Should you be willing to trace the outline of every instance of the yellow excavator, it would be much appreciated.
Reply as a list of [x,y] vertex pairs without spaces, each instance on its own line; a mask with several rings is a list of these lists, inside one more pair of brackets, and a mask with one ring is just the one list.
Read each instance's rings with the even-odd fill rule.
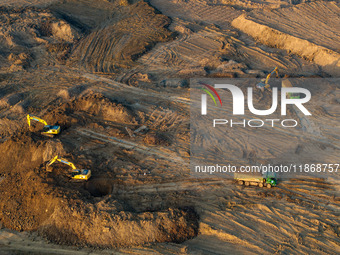
[[60,126],[56,125],[48,125],[46,121],[36,116],[30,115],[28,113],[27,118],[27,122],[30,128],[31,124],[31,120],[34,120],[40,122],[44,124],[43,130],[42,130],[41,134],[49,137],[53,137],[58,134],[60,133]]
[[77,169],[74,164],[62,158],[61,158],[57,155],[48,162],[46,166],[46,171],[51,172],[52,170],[51,166],[54,162],[58,161],[67,165],[71,167],[72,169],[71,175],[72,179],[79,180],[88,180],[91,176],[91,170],[83,169]]
[[268,83],[269,80],[271,76],[275,73],[276,73],[276,78],[279,78],[278,67],[276,67],[272,70],[273,71],[269,73],[265,79],[262,79],[260,83],[256,84],[256,87],[260,89],[263,93],[265,89],[269,89],[267,90],[271,91],[271,88],[269,84]]

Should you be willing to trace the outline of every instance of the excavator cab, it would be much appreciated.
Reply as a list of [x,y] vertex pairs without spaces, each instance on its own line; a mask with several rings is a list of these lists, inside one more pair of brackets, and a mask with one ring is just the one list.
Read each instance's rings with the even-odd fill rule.
[[267,178],[266,181],[267,185],[270,184],[272,186],[276,186],[277,182],[275,178]]
[[55,135],[60,133],[60,126],[54,125],[45,125],[43,128],[42,132],[45,133],[49,134],[53,134]]
[[267,188],[269,185],[269,187],[273,187],[277,185],[276,173],[274,172],[266,172],[266,174],[264,174],[264,176]]
[[78,170],[80,169],[77,169],[73,170],[71,174],[72,178],[72,179],[81,180],[88,180],[91,176],[91,171],[86,169]]

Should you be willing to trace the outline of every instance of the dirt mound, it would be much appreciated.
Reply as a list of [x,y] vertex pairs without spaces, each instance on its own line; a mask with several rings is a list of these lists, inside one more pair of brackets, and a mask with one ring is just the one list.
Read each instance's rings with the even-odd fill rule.
[[64,150],[63,145],[57,140],[40,140],[36,141],[30,137],[25,134],[14,137],[0,144],[1,150],[1,162],[0,169],[1,173],[7,173],[24,171],[24,169],[33,169],[49,159],[56,154],[63,154]]
[[0,217],[1,221],[5,227],[17,230],[34,230],[38,229],[40,225],[50,217],[59,201],[55,199],[47,185],[44,181],[31,170],[27,171],[5,174],[3,180],[0,185],[1,194],[0,203],[0,211],[1,209]]
[[71,56],[70,63],[79,63],[89,70],[97,72],[112,72],[116,69],[130,67],[136,59],[151,48],[155,43],[167,40],[171,34],[165,27],[171,22],[166,16],[160,14],[156,14],[154,9],[145,2],[141,1],[138,3],[126,6],[119,6],[115,12],[115,18],[108,20],[99,28],[94,30],[88,35],[82,39],[76,47]]
[[112,102],[107,98],[100,94],[93,93],[89,93],[89,94],[79,98],[74,99],[74,100],[66,105],[66,111],[69,112],[75,111],[76,112],[85,112],[88,114],[108,120],[117,122],[122,123],[135,123],[135,118],[134,120],[133,112],[126,107],[121,104]]
[[114,180],[95,178],[86,183],[75,183],[66,178],[57,165],[52,173],[46,172],[44,165],[53,155],[67,155],[72,151],[73,145],[62,143],[63,139],[59,140],[43,140],[37,137],[33,138],[26,134],[22,134],[0,144],[1,155],[0,162],[0,191],[2,195],[0,199],[0,219],[5,227],[21,231],[36,230],[42,235],[56,243],[102,247],[116,247],[138,245],[156,242],[181,242],[196,236],[198,232],[198,215],[191,209],[182,209],[175,207],[156,208],[151,212],[126,210],[127,198],[113,194],[114,186]]
[[308,1],[308,3],[296,5],[296,6],[269,11],[258,10],[250,12],[249,16],[253,18],[256,22],[276,29],[286,34],[289,34],[295,37],[302,38],[315,44],[340,53],[339,30],[340,22],[340,18],[338,14],[340,11],[340,4],[336,1]]
[[9,137],[19,131],[23,129],[22,125],[16,121],[6,118],[4,118],[0,120],[0,139],[4,139],[7,137]]
[[0,175],[3,179],[0,183],[0,190],[1,194],[0,201],[0,219],[6,227],[18,230],[31,230],[35,229],[47,219],[52,212],[57,202],[52,199],[52,197],[46,189],[47,185],[33,170],[55,154],[64,153],[63,145],[57,141],[40,141],[36,142],[30,137],[23,135],[6,141],[0,144],[1,155],[0,162]]
[[51,23],[51,33],[57,40],[71,43],[78,38],[77,32],[67,23],[64,21],[56,21],[58,22]]
[[58,92],[57,95],[65,100],[72,100],[76,98],[78,96],[82,96],[88,92],[88,87],[83,85],[77,85],[79,86],[74,86],[70,88],[66,89],[63,89]]
[[149,133],[144,137],[144,141],[146,144],[153,145],[162,145],[169,146],[171,142],[171,138],[168,134],[159,132],[151,132],[153,133]]
[[23,70],[32,67],[47,65],[58,62],[50,55],[57,55],[59,59],[69,51],[70,44],[79,37],[79,33],[65,21],[55,17],[48,9],[40,9],[33,7],[28,8],[10,7],[0,7],[0,12],[1,16],[0,23],[0,59],[2,60],[0,64],[0,70],[14,72]]
[[94,206],[88,206],[81,208],[64,207],[56,209],[49,222],[39,231],[48,238],[59,243],[84,245],[104,247],[117,247],[136,245],[157,242],[182,242],[196,236],[198,227],[197,216],[194,212],[190,211],[175,209],[170,209],[163,212],[148,212],[137,214],[126,212],[120,212],[113,214],[109,212],[98,212]]

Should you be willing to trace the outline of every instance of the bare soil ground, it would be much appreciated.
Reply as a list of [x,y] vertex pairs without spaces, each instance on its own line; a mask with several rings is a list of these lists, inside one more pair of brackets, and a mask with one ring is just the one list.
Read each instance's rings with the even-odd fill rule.
[[339,46],[338,42],[340,22],[339,15],[339,2],[312,2],[314,3],[302,4],[295,7],[285,8],[269,12],[263,11],[252,11],[249,16],[240,16],[232,22],[233,26],[250,35],[260,42],[266,45],[287,50],[291,53],[299,55],[318,64],[324,72],[335,76],[340,72],[339,53]]
[[[320,62],[318,58],[306,56],[290,45],[278,45],[275,40],[303,40],[309,43],[299,45],[312,54],[319,51],[339,61],[337,44],[339,37],[337,3],[325,1],[306,3],[282,1],[223,1],[183,0],[117,1],[113,0],[17,1],[5,0],[0,5],[0,225],[0,254],[110,254],[114,253],[161,254],[337,254],[340,247],[339,230],[339,180],[333,176],[326,178],[300,178],[281,181],[278,187],[271,190],[236,186],[231,180],[191,178],[189,170],[190,145],[189,122],[189,77],[263,77],[277,65],[281,76],[302,77],[339,77],[338,63]],[[238,138],[230,136],[227,143],[238,149],[228,151],[231,161],[251,161],[250,154],[262,160],[286,151],[292,161],[299,159],[310,160],[312,153],[318,152],[330,161],[335,161],[339,155],[339,87],[311,88],[312,92],[321,96],[314,103],[321,106],[315,114],[312,125],[307,123],[306,133],[298,130],[288,134],[279,129],[270,131],[266,138],[241,132]],[[69,168],[55,163],[52,174],[45,171],[45,166],[48,160],[57,153],[82,168],[91,169],[93,177],[87,182],[71,182]],[[40,135],[41,124],[34,124],[30,130],[25,122],[27,113],[36,114],[52,124],[57,122],[62,128],[61,134],[52,139]],[[301,26],[288,19],[291,15],[306,17],[304,26],[309,32],[304,33]],[[271,143],[273,139],[284,141],[278,146]],[[332,97],[328,102],[323,102],[323,96]],[[269,36],[264,37],[262,31],[270,31]],[[293,136],[292,143],[284,142]],[[144,126],[139,133],[133,132]]]

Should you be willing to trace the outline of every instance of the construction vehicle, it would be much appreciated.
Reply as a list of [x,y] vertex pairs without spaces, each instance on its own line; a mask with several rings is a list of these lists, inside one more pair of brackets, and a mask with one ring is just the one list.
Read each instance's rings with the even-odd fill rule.
[[43,130],[42,130],[41,134],[49,137],[53,137],[58,134],[60,133],[60,126],[56,125],[48,125],[46,121],[36,116],[30,115],[28,113],[27,118],[27,122],[30,128],[31,124],[31,120],[34,120],[40,122],[44,124]]
[[261,176],[255,175],[248,173],[236,173],[234,174],[234,178],[238,183],[239,185],[243,185],[247,186],[251,185],[255,186],[264,187],[270,188],[277,185],[277,182],[275,173],[270,172],[266,172]]
[[57,155],[48,162],[46,166],[46,170],[49,172],[53,171],[52,170],[51,166],[54,162],[58,161],[67,165],[71,167],[72,168],[71,177],[72,179],[79,180],[88,180],[91,176],[91,170],[83,169],[77,169],[74,164],[62,158],[61,158]]
[[272,70],[273,71],[269,73],[265,79],[262,79],[260,83],[256,84],[256,87],[260,89],[261,89],[262,93],[266,89],[270,91],[271,91],[271,88],[268,82],[269,82],[270,77],[275,73],[276,73],[276,78],[279,78],[278,69],[278,67],[276,67]]

